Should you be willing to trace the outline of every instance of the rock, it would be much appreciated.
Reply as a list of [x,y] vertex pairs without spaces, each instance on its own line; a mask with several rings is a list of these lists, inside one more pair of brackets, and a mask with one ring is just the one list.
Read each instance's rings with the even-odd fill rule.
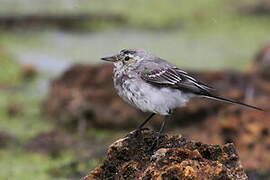
[[269,73],[270,65],[270,44],[267,44],[261,48],[256,55],[253,65],[255,72],[253,73],[255,73],[261,77],[267,80],[267,79],[270,80],[270,71]]
[[261,96],[269,97],[270,91],[270,70],[269,72],[270,64],[270,43],[266,43],[263,47],[262,46],[256,54],[253,61],[250,66],[251,67],[247,70],[247,74],[249,77],[249,85],[253,90],[255,92]]
[[[229,143],[233,142],[240,153],[240,158],[245,169],[270,169],[270,158],[268,155],[270,151],[269,145],[270,143],[270,116],[269,112],[263,112],[251,110],[244,110],[236,106],[232,106],[221,110],[216,114],[211,115],[202,122],[198,124],[191,130],[188,128],[183,128],[182,133],[191,138],[202,141],[206,143],[217,144]],[[270,101],[270,97],[266,99],[257,99],[259,107],[260,106],[266,107],[268,102]]]
[[120,179],[163,180],[179,179],[184,180],[199,179],[197,180],[210,179],[218,179],[222,180],[229,179],[241,180],[248,179],[242,167],[237,153],[233,144],[230,143],[222,146],[218,145],[209,145],[198,142],[194,142],[180,136],[174,136],[168,135],[160,136],[156,133],[149,130],[138,132],[133,132],[129,134],[124,138],[117,141],[112,144],[107,151],[107,155],[102,165],[89,172],[89,173],[83,180]]

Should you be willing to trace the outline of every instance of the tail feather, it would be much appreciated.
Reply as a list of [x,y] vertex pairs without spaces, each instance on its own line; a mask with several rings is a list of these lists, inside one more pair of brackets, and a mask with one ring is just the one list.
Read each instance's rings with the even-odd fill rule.
[[228,103],[237,104],[247,107],[261,111],[265,111],[265,110],[259,107],[258,107],[251,105],[240,102],[235,100],[222,97],[210,94],[206,94],[208,95],[202,95],[207,98],[216,100],[226,102]]

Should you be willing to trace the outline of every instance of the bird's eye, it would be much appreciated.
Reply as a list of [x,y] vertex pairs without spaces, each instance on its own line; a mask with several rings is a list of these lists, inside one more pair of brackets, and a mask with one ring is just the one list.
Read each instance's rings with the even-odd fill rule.
[[127,56],[123,59],[126,61],[127,61],[131,58],[128,56]]

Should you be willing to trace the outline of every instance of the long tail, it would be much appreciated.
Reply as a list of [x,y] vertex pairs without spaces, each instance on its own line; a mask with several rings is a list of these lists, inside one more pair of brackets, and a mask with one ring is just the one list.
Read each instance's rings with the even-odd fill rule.
[[225,102],[235,104],[237,104],[247,107],[258,110],[262,111],[266,111],[264,109],[254,106],[240,102],[235,100],[222,97],[210,94],[206,94],[208,95],[202,95],[207,98],[216,100]]

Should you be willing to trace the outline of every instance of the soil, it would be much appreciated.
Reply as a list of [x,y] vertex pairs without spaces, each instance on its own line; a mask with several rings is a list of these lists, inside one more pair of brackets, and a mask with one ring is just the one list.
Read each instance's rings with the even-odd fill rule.
[[110,146],[107,152],[107,156],[102,165],[93,170],[84,178],[85,180],[118,179],[129,179],[152,180],[168,180],[172,179],[179,180],[187,180],[196,179],[200,180],[209,179],[218,179],[223,180],[228,179],[242,180],[247,179],[238,157],[238,155],[233,144],[227,144],[222,146],[216,145],[209,145],[198,142],[193,142],[181,136],[161,135],[152,131],[146,130],[141,132],[135,131],[129,134],[124,138],[116,141]]

